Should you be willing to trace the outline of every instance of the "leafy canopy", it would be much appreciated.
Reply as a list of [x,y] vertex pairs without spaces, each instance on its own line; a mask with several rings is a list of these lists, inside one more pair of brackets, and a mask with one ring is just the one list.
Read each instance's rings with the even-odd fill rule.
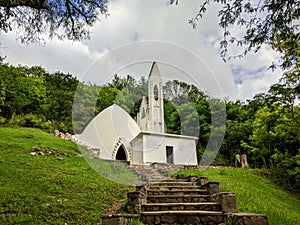
[[17,37],[22,43],[32,43],[39,42],[44,39],[44,34],[48,34],[50,38],[57,37],[60,39],[80,40],[89,38],[90,33],[89,28],[93,26],[97,20],[99,14],[107,15],[107,0],[9,0],[11,1],[4,0],[0,0],[0,32],[16,31]]

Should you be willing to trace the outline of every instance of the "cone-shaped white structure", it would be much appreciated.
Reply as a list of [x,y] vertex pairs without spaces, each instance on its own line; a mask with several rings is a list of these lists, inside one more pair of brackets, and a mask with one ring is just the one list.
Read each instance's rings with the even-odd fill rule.
[[113,160],[116,159],[117,154],[120,147],[122,146],[125,151],[126,157],[124,160],[130,161],[130,152],[127,147],[129,142],[140,133],[140,128],[132,117],[124,110],[120,107],[118,105],[114,104],[101,112],[90,122],[81,135],[76,135],[76,137],[81,143],[100,150],[100,158]]

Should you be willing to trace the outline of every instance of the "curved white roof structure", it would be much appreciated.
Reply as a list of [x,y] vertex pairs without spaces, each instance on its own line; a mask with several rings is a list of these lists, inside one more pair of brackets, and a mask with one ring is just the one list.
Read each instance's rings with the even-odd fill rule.
[[130,153],[126,148],[131,140],[137,136],[141,131],[139,127],[133,118],[124,110],[120,107],[118,105],[114,104],[101,112],[88,124],[81,135],[76,135],[76,138],[82,143],[93,148],[100,148],[100,158],[113,160],[116,159],[117,152],[122,145],[126,155],[127,160],[130,160]]

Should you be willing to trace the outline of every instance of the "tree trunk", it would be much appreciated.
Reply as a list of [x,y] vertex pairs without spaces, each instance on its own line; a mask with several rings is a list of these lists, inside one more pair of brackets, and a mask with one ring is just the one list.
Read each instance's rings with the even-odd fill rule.
[[247,155],[245,154],[241,155],[237,154],[235,157],[235,167],[249,168],[249,166],[247,160]]

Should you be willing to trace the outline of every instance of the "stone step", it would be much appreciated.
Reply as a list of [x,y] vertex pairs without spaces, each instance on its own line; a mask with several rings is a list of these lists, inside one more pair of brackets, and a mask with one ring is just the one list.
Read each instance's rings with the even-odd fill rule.
[[149,166],[130,166],[130,169],[139,176],[141,177],[143,182],[141,183],[147,184],[155,182],[159,182],[163,180],[168,179],[169,175],[163,170]]
[[195,203],[206,202],[210,202],[212,201],[212,197],[209,195],[178,195],[180,196],[174,195],[148,195],[146,200],[148,204],[149,203]]
[[165,179],[164,182],[181,182],[192,183],[187,179],[180,179],[168,178],[170,179]]
[[164,178],[162,177],[157,177],[159,176],[155,177],[150,177],[150,180],[156,182],[154,183],[161,182],[162,182]]
[[151,179],[155,179],[159,178],[161,180],[159,181],[164,181],[165,179],[165,177],[161,175],[151,175],[147,177],[150,177]]
[[142,207],[142,211],[178,211],[176,210],[184,211],[188,210],[207,211],[221,211],[222,209],[221,205],[219,203],[211,202],[203,202],[201,203],[153,203],[143,204]]
[[203,195],[209,194],[207,190],[197,189],[186,189],[183,187],[182,189],[172,190],[147,190],[147,195],[157,195],[155,196],[162,195],[177,195],[175,196],[184,195],[198,195],[205,194]]
[[192,190],[194,189],[198,190],[196,189],[201,189],[201,186],[195,185],[191,185],[193,186],[188,185],[182,186],[184,185],[174,186],[169,186],[165,185],[161,186],[157,185],[152,185],[147,187],[147,190],[180,190],[184,188],[184,189],[188,189]]
[[165,181],[165,180],[161,182],[156,182],[152,184],[155,186],[200,186],[197,183],[191,182],[174,181]]
[[166,176],[160,173],[154,172],[142,171],[141,173],[140,171],[136,173],[138,174],[147,176],[152,175],[159,175],[165,177],[166,180],[167,177]]
[[141,215],[141,222],[145,224],[170,224],[175,225],[190,224],[211,225],[215,225],[223,223],[224,220],[222,211],[157,211],[155,212],[142,212]]

